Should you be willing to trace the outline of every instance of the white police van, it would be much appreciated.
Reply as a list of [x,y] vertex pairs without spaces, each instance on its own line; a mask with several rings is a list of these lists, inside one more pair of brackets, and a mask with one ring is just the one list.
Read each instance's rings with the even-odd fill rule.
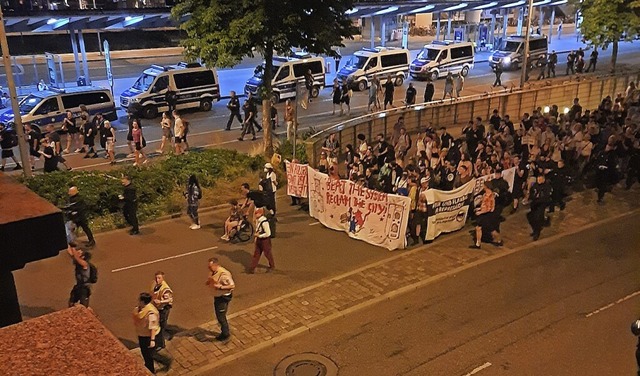
[[453,74],[460,74],[463,76],[467,76],[469,72],[474,66],[474,48],[473,43],[469,42],[439,41],[435,41],[430,44],[424,46],[417,56],[410,65],[410,74],[412,78],[419,79],[425,79],[430,77],[435,80],[439,77],[444,77],[450,72]]
[[203,111],[211,110],[213,102],[220,99],[220,91],[217,73],[215,69],[205,67],[198,63],[187,63],[181,62],[176,65],[166,66],[153,65],[144,71],[132,86],[120,95],[120,106],[128,111],[150,119],[156,117],[159,112],[167,111],[169,107],[167,92],[175,96],[176,109],[199,108]]
[[360,91],[366,90],[369,86],[369,82],[376,76],[380,78],[381,83],[385,83],[390,75],[396,86],[400,86],[408,76],[410,57],[410,52],[406,49],[386,47],[377,47],[373,49],[363,48],[362,50],[355,52],[353,56],[337,74],[337,77],[340,83],[346,82],[350,82],[351,87]]
[[[495,52],[490,56],[489,65],[493,68],[501,63],[503,69],[518,69],[523,62],[523,58],[525,50],[525,36],[513,35],[515,36],[508,36],[501,44]],[[530,61],[534,62],[541,58],[546,58],[548,49],[547,36],[533,35],[529,39],[529,51]]]
[[[31,93],[19,102],[19,106],[22,122],[34,124],[42,128],[50,124],[56,129],[61,128],[63,121],[66,116],[66,111],[71,111],[76,117],[80,117],[80,106],[85,105],[90,116],[100,113],[109,121],[117,121],[116,107],[109,89],[99,87],[85,86],[61,89],[48,88],[44,90]],[[0,114],[0,122],[5,123],[13,122],[14,116],[12,109],[8,108]]]
[[[272,96],[271,100],[275,103],[288,98],[294,98],[296,95],[296,82],[301,82],[306,72],[310,69],[314,80],[311,92],[311,97],[315,98],[325,86],[326,75],[325,70],[324,59],[320,57],[316,57],[303,53],[297,53],[290,57],[275,56],[272,61],[273,66],[272,71]],[[264,63],[254,69],[254,75],[246,81],[244,89],[245,94],[251,93],[255,98],[260,98],[260,88],[263,82],[263,74],[265,67]]]

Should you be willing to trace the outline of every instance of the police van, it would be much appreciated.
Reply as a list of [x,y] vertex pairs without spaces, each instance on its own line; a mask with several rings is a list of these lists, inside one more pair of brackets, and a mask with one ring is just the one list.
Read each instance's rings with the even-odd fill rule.
[[129,112],[134,113],[149,119],[154,118],[161,112],[168,111],[169,107],[168,99],[175,101],[175,109],[198,108],[203,111],[210,111],[214,101],[220,100],[220,91],[217,73],[215,69],[205,67],[198,63],[189,63],[181,62],[175,65],[167,66],[153,65],[144,71],[131,87],[120,95],[120,106]]
[[449,73],[467,76],[469,72],[474,66],[474,48],[473,43],[469,42],[439,41],[435,41],[430,44],[424,46],[417,56],[410,65],[410,74],[412,78],[419,79],[425,79],[430,77],[435,80],[439,77],[444,77]]
[[352,88],[362,91],[367,89],[374,76],[380,77],[381,83],[385,83],[390,74],[396,86],[400,86],[408,76],[410,59],[410,53],[407,49],[384,47],[377,47],[372,49],[364,48],[362,50],[355,52],[353,56],[337,74],[337,77],[340,83],[346,82],[350,82]]
[[[272,61],[273,66],[272,71],[272,102],[277,103],[284,99],[296,97],[296,83],[302,81],[306,72],[310,70],[313,77],[313,83],[310,95],[314,98],[318,96],[320,91],[325,87],[326,74],[325,71],[324,59],[320,57],[316,57],[303,53],[297,53],[290,57],[275,56]],[[259,89],[263,83],[263,73],[266,65],[264,64],[257,66],[252,77],[246,81],[244,89],[245,94],[251,94],[257,98],[260,97]]]
[[[43,127],[50,124],[56,129],[61,128],[63,121],[66,116],[66,111],[71,111],[76,117],[80,117],[80,106],[84,105],[91,116],[101,112],[108,121],[113,121],[117,119],[116,108],[110,90],[105,88],[88,86],[60,89],[48,88],[44,90],[31,93],[19,102],[19,106],[22,122],[34,124]],[[13,110],[9,108],[0,114],[0,122],[5,123],[13,122],[14,117]]]
[[[508,37],[503,41],[495,52],[490,56],[489,65],[493,68],[501,63],[503,69],[518,69],[523,62],[523,58],[525,50],[525,36],[514,35]],[[529,51],[530,61],[536,61],[541,58],[546,58],[548,49],[547,36],[533,35],[529,39]]]

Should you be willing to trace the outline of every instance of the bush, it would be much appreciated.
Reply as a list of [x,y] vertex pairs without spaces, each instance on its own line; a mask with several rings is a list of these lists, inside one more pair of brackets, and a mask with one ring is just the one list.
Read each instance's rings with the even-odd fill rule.
[[[125,226],[121,214],[121,203],[118,197],[122,192],[121,177],[125,175],[130,176],[137,190],[138,202],[138,217],[141,222],[155,219],[163,215],[178,213],[184,206],[183,193],[190,175],[195,174],[198,178],[204,193],[207,205],[225,202],[215,200],[217,195],[223,201],[229,194],[229,182],[242,178],[255,179],[256,171],[261,170],[265,160],[260,156],[254,157],[231,150],[210,149],[179,156],[171,156],[147,167],[137,168],[130,165],[104,172],[100,171],[78,171],[49,173],[21,180],[27,187],[60,208],[68,203],[68,187],[77,186],[87,206],[87,216],[94,221],[95,227],[105,229]],[[228,192],[216,192],[220,182],[225,182],[218,188]]]
[[[282,161],[286,160],[293,161],[293,145],[290,141],[286,140],[281,141],[280,145],[276,148],[276,152],[282,156]],[[308,163],[308,160],[306,152],[306,148],[304,142],[300,140],[297,140],[296,145],[296,159],[301,163]]]

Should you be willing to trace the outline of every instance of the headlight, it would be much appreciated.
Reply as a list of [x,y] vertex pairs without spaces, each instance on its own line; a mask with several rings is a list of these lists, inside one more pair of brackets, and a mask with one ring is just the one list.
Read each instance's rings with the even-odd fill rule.
[[139,102],[139,98],[131,97],[130,99],[129,97],[129,102],[134,103],[135,103]]
[[502,63],[507,65],[511,63],[511,58],[509,57],[504,57],[502,61]]

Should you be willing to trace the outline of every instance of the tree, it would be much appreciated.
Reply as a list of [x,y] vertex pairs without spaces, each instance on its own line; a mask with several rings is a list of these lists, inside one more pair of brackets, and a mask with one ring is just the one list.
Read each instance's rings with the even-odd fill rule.
[[310,53],[335,56],[332,46],[343,47],[342,40],[346,38],[351,39],[356,30],[346,12],[354,6],[352,0],[181,0],[172,10],[173,19],[179,20],[187,18],[179,27],[186,32],[186,37],[180,42],[185,48],[186,58],[192,60],[200,58],[209,66],[224,67],[231,67],[239,63],[245,57],[252,57],[257,53],[264,57],[263,84],[261,93],[263,106],[262,117],[265,153],[269,158],[273,153],[273,147],[268,107],[272,93],[271,83],[273,74],[272,63],[274,53],[290,55],[294,47],[303,49]]
[[612,56],[611,60],[612,72],[615,72],[618,49],[618,44],[620,40],[631,40],[636,34],[640,32],[640,0],[570,0],[581,11],[583,19],[580,29],[585,39],[591,41],[596,48],[599,47],[605,49],[611,44],[612,46]]

